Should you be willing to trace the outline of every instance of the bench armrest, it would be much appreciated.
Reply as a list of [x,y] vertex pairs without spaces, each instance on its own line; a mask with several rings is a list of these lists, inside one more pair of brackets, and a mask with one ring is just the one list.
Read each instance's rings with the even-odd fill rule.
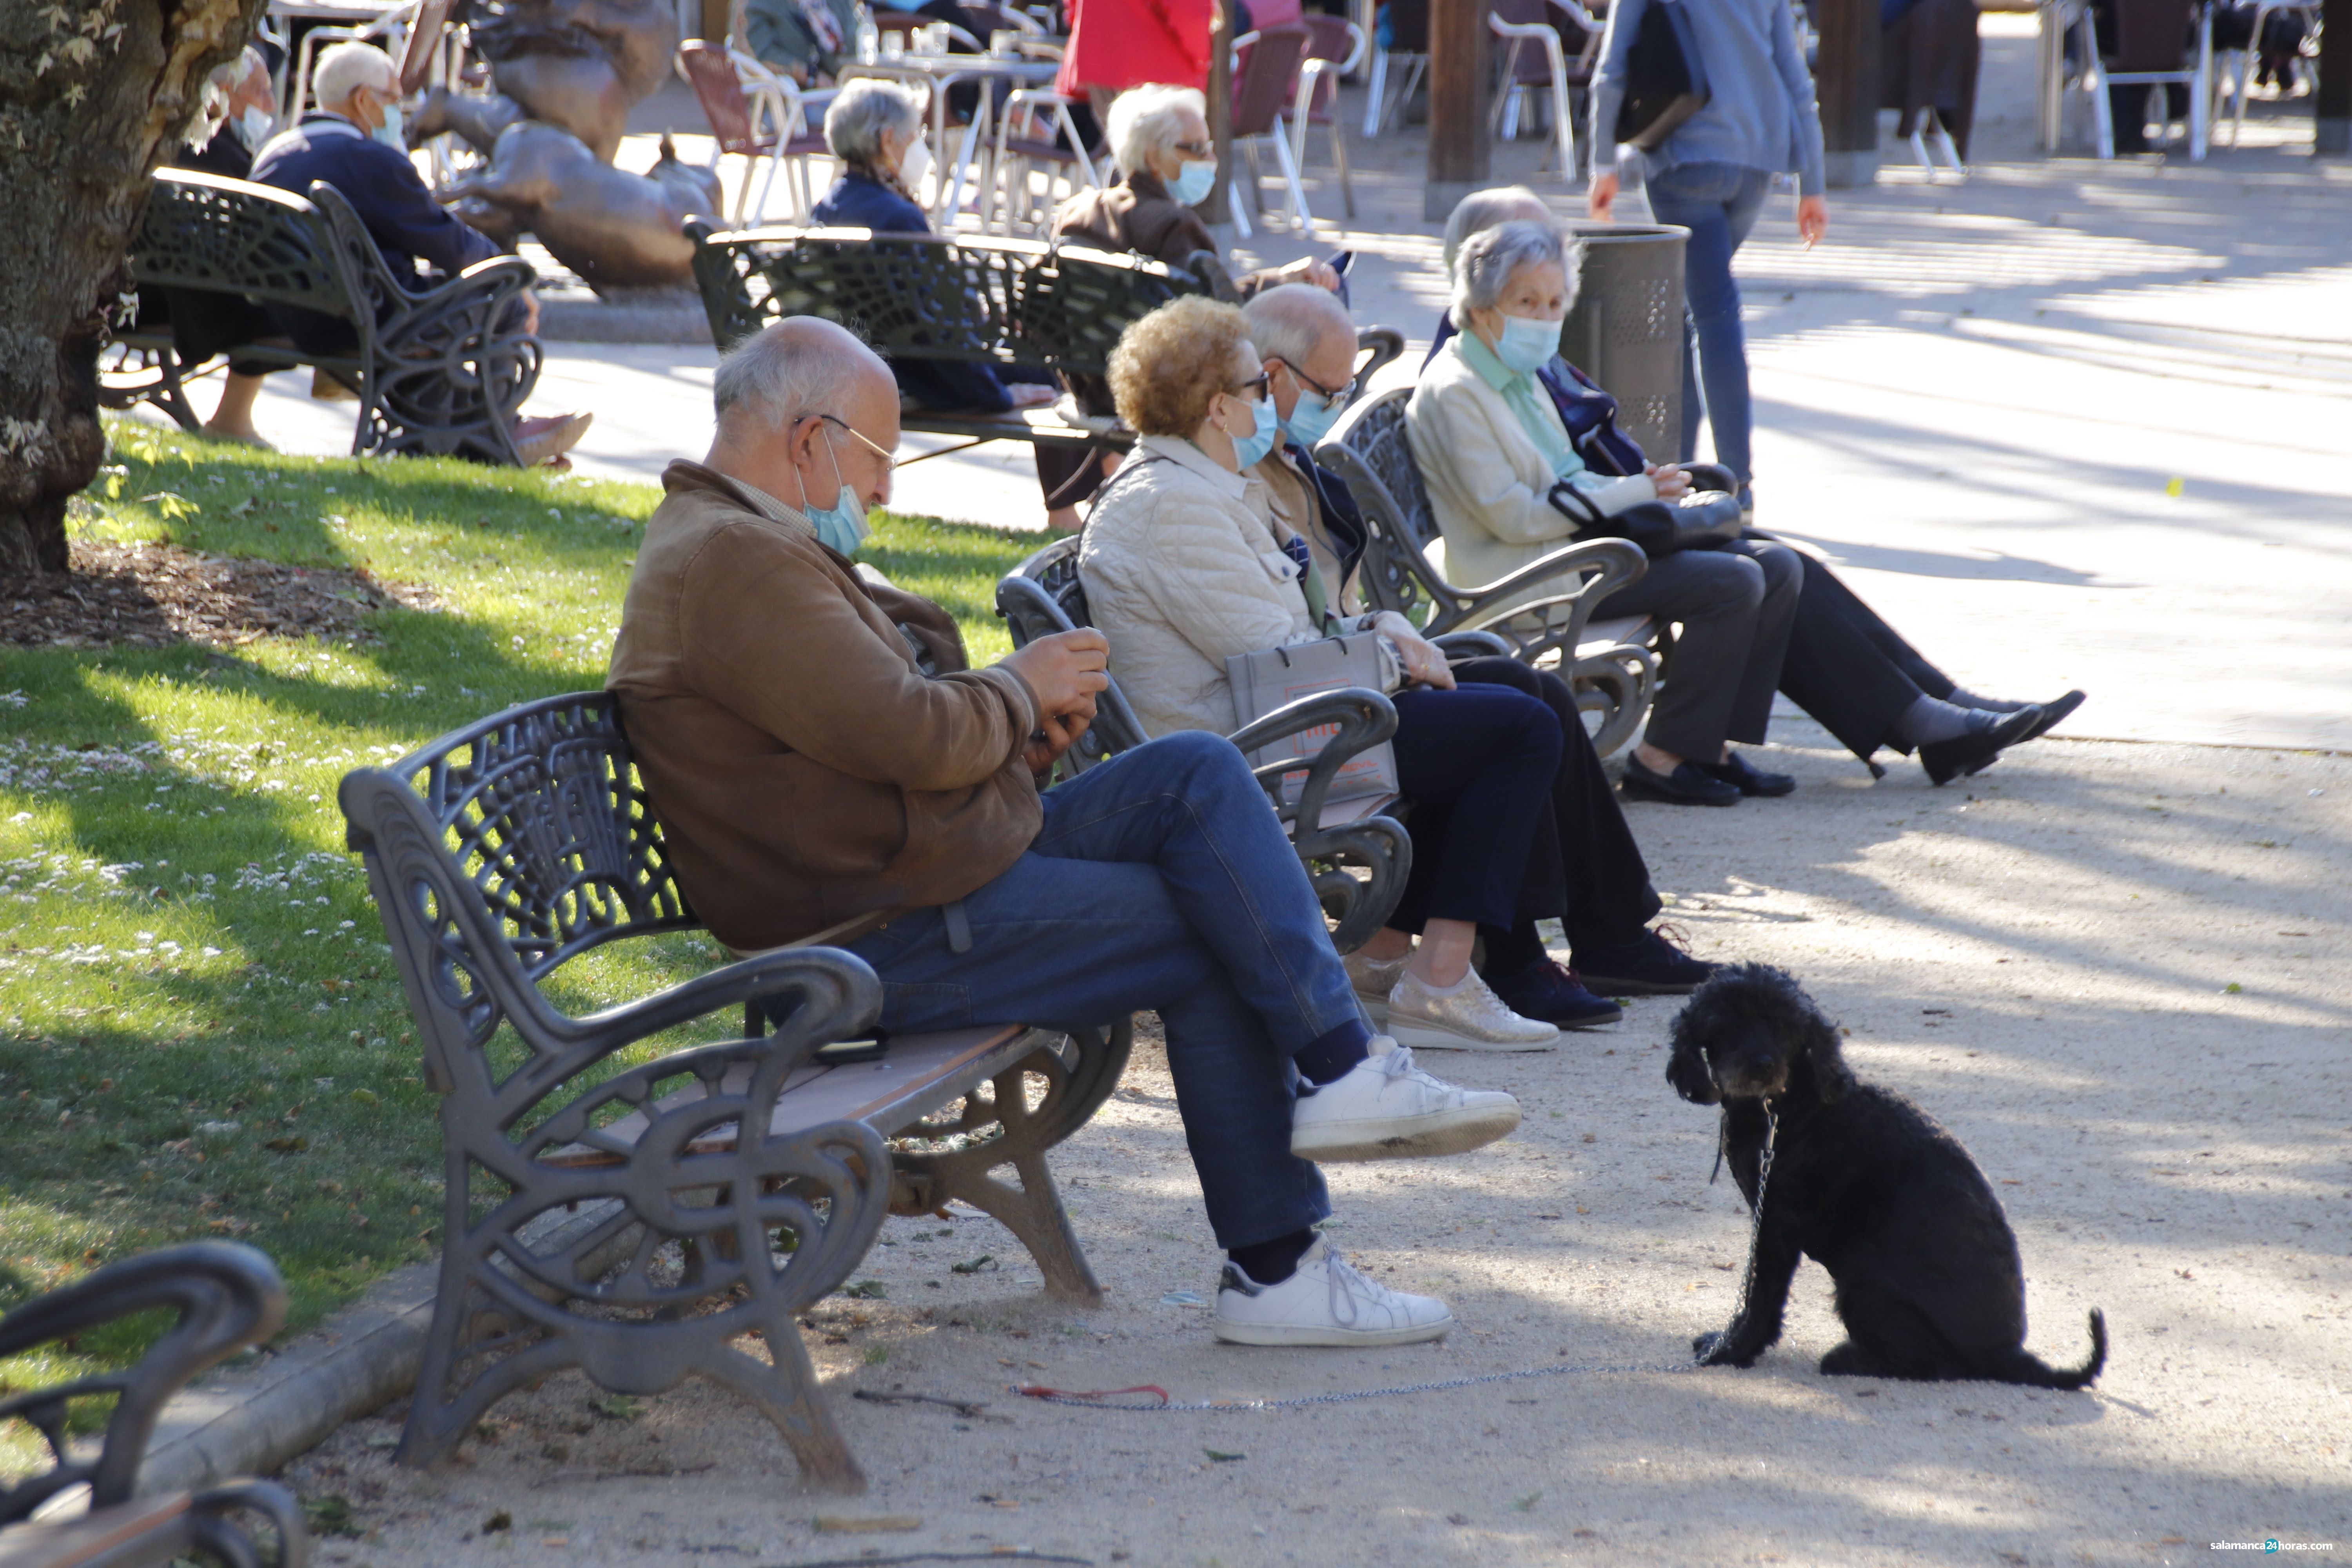
[[1339,768],[1358,754],[1392,737],[1399,720],[1388,697],[1364,688],[1343,688],[1307,696],[1267,713],[1228,737],[1244,756],[1277,740],[1328,726],[1335,731],[1306,769],[1307,775],[1296,805],[1285,806],[1281,802],[1283,778],[1300,770],[1297,759],[1255,765],[1253,773],[1267,790],[1282,819],[1314,827],[1320,823],[1327,794]]
[[1506,638],[1491,631],[1473,630],[1442,634],[1429,640],[1448,657],[1450,662],[1486,657],[1512,657],[1514,646]]

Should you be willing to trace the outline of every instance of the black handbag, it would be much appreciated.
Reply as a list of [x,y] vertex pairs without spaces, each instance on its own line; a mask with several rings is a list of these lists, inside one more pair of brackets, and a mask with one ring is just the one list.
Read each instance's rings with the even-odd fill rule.
[[1692,21],[1680,0],[1650,0],[1643,14],[1627,63],[1626,81],[1613,132],[1615,142],[1653,151],[1708,102],[1710,96]]
[[1739,537],[1743,528],[1737,497],[1721,491],[1692,492],[1675,501],[1641,501],[1608,514],[1563,479],[1554,486],[1547,497],[1556,510],[1578,523],[1580,536],[1622,538],[1636,544],[1652,560],[1689,550],[1715,548]]

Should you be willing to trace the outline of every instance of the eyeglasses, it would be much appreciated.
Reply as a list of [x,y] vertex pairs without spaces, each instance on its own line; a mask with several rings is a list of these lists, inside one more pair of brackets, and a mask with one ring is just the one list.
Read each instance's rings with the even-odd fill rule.
[[1196,160],[1209,160],[1214,157],[1213,144],[1206,142],[1181,142],[1171,144],[1173,150]]
[[1270,373],[1262,372],[1256,377],[1231,385],[1226,389],[1229,395],[1237,395],[1246,393],[1253,395],[1251,401],[1260,401],[1266,395],[1270,385]]
[[1333,409],[1342,408],[1353,395],[1354,385],[1352,381],[1337,389],[1327,387],[1297,366],[1286,361],[1279,361],[1297,383],[1318,394],[1324,401],[1325,405]]
[[887,471],[894,471],[901,463],[895,456],[838,417],[828,414],[821,414],[814,416],[846,432],[882,459]]

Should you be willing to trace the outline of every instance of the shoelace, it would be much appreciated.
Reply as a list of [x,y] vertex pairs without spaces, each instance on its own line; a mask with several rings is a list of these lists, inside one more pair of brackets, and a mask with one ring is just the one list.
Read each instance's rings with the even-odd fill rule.
[[1334,1321],[1349,1327],[1354,1327],[1362,1314],[1360,1309],[1378,1303],[1385,1291],[1351,1267],[1339,1253],[1327,1248],[1325,1258],[1328,1306]]
[[[1387,1080],[1410,1079],[1437,1093],[1450,1095],[1459,1091],[1414,1066],[1410,1047],[1399,1043],[1382,1057],[1369,1058],[1376,1063]],[[1389,1085],[1385,1082],[1382,1087],[1384,1091]]]

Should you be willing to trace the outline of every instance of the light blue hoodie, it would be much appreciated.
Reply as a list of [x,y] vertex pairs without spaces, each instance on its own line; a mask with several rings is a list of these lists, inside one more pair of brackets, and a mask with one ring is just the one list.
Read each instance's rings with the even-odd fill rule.
[[1608,16],[1600,64],[1591,88],[1592,144],[1596,149],[1614,145],[1614,125],[1623,96],[1628,58],[1645,11],[1654,4],[1682,4],[1688,13],[1710,95],[1709,102],[1646,157],[1652,174],[1683,163],[1724,163],[1776,174],[1796,173],[1802,195],[1820,195],[1823,188],[1823,140],[1811,77],[1798,44],[1790,0],[1616,0]]

